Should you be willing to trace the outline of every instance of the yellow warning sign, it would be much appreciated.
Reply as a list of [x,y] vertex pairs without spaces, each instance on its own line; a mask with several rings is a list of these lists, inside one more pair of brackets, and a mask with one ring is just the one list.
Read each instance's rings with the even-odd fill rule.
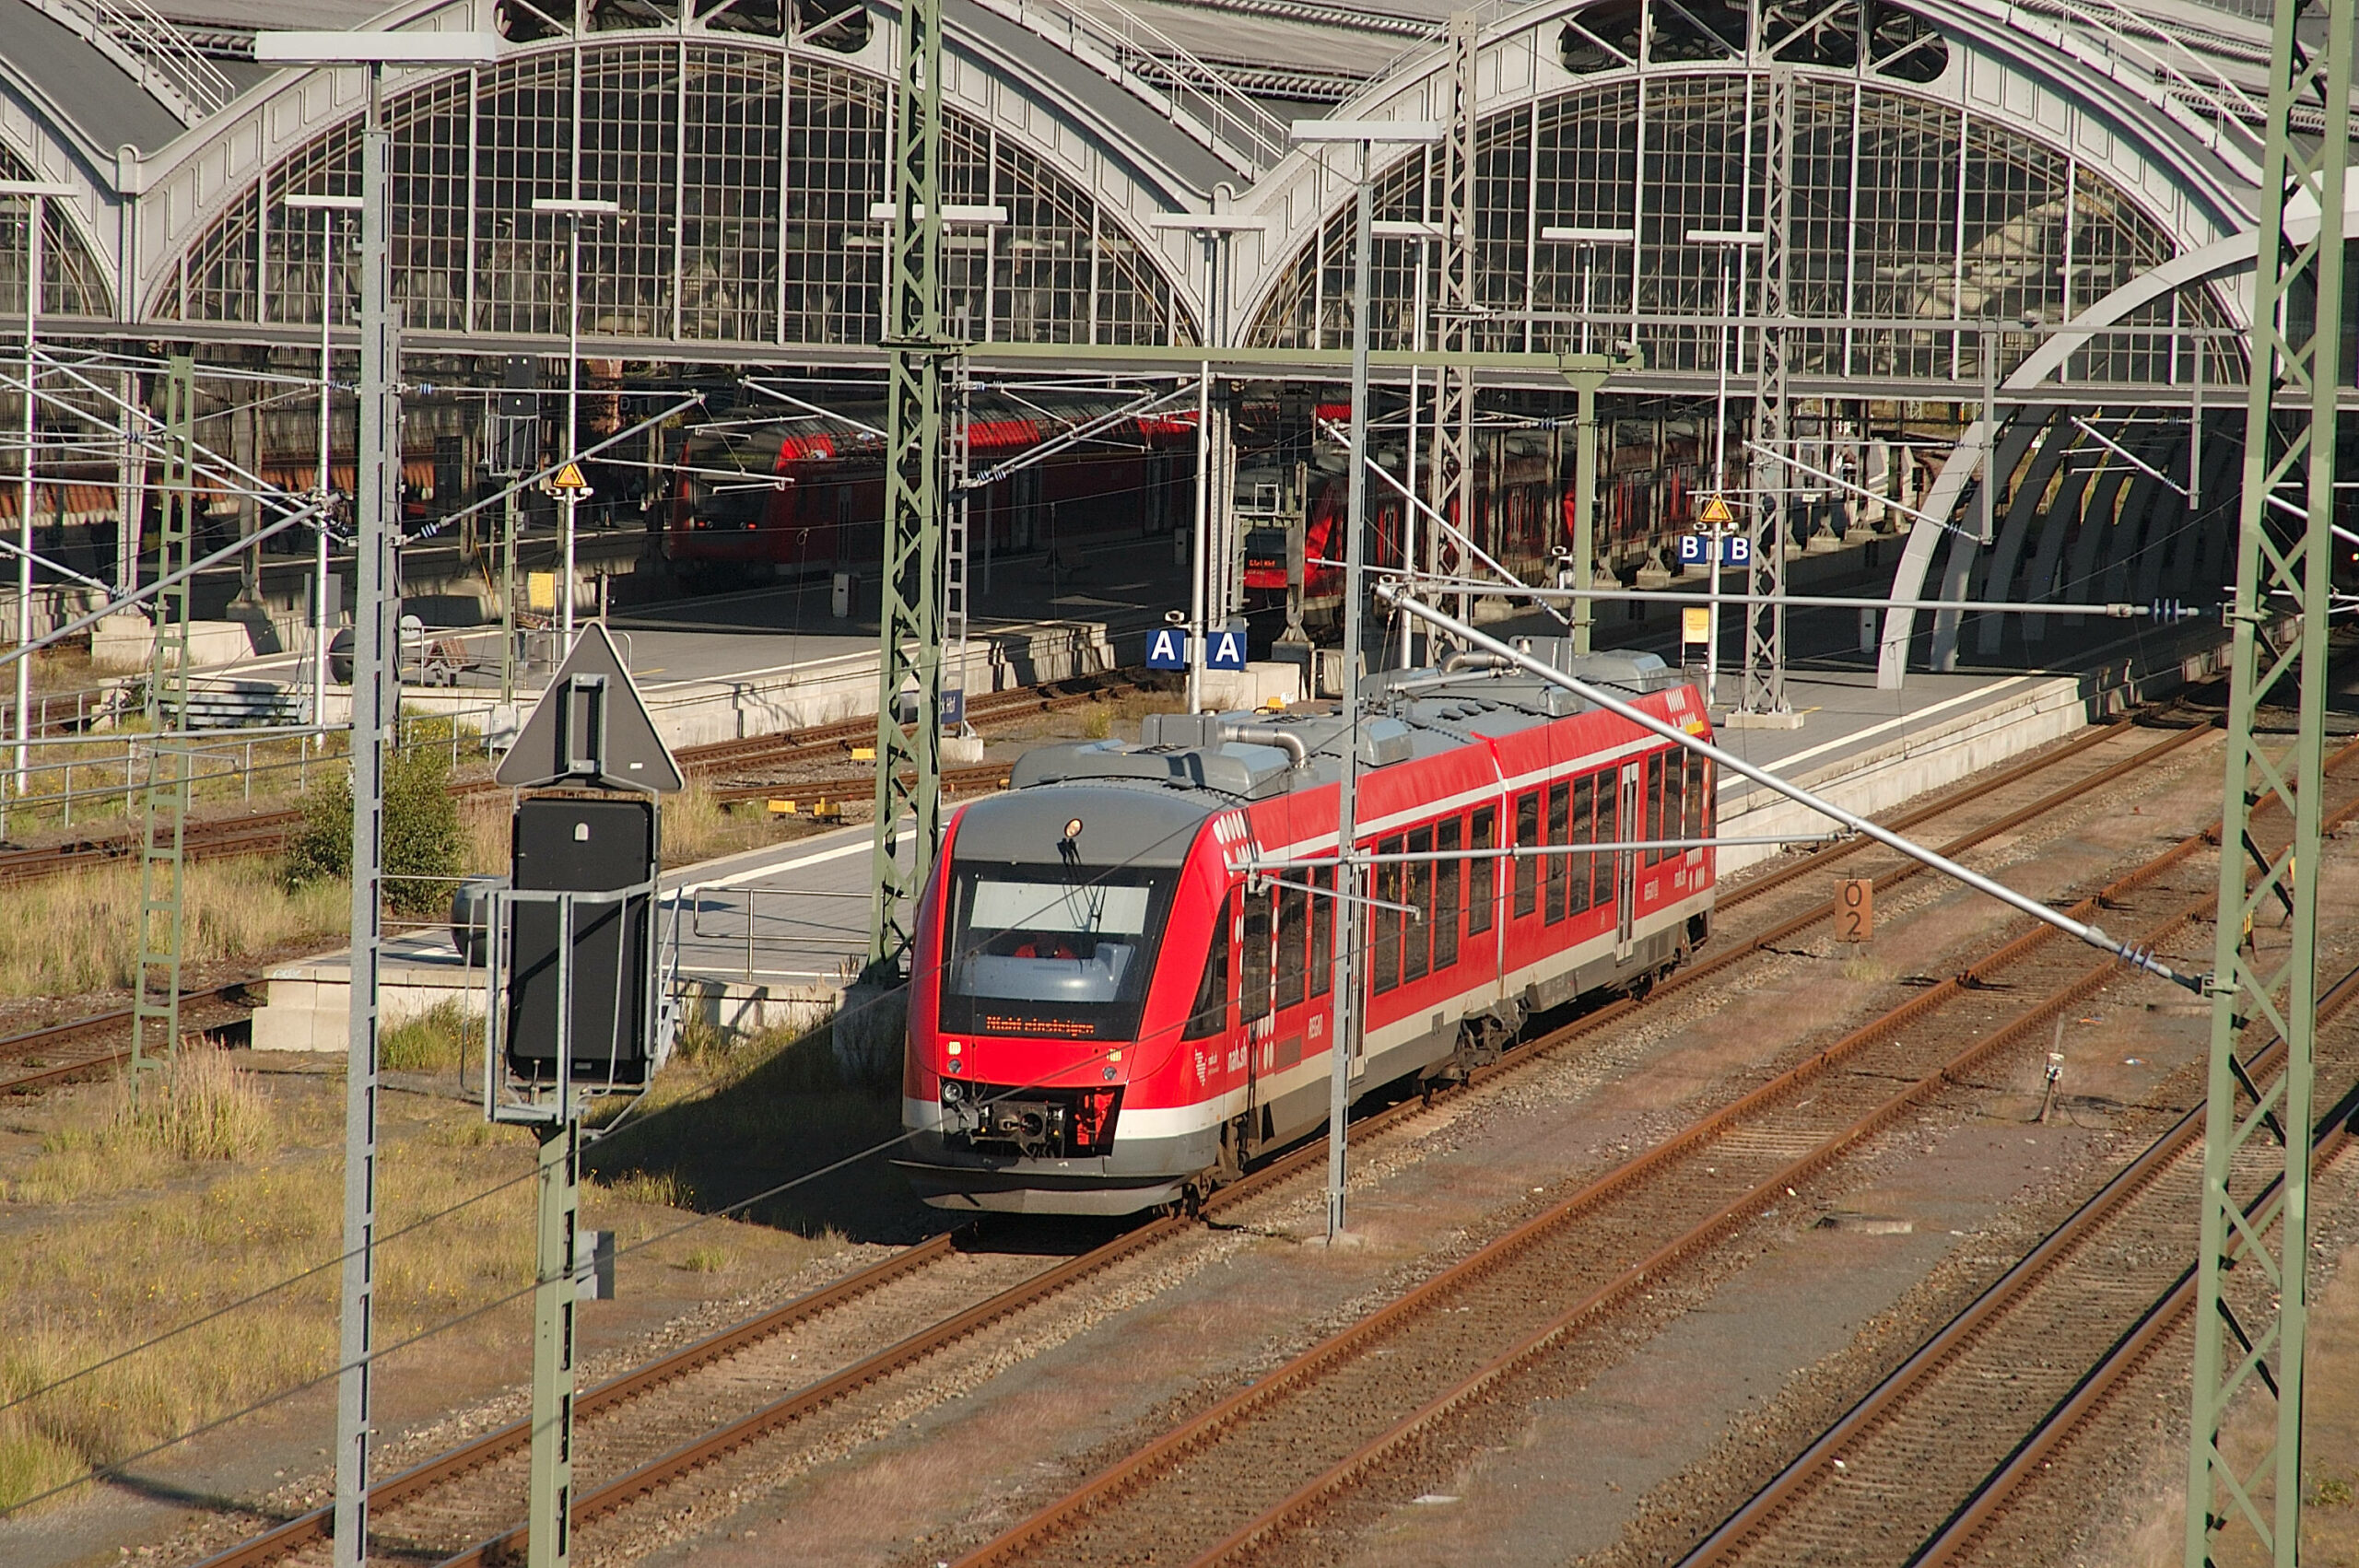
[[1731,509],[1720,496],[1715,495],[1707,498],[1701,510],[1700,521],[1708,525],[1726,525],[1733,521]]
[[591,488],[577,462],[568,461],[547,482],[547,488],[558,491],[586,491]]

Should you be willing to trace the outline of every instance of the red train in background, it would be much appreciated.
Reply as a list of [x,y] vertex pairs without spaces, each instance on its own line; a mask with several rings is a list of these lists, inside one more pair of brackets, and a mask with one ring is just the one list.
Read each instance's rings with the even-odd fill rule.
[[[903,1087],[907,1169],[921,1198],[944,1208],[1119,1215],[1200,1195],[1260,1154],[1316,1130],[1328,1113],[1336,933],[1355,933],[1365,1025],[1351,1071],[1364,1089],[1418,1074],[1440,1077],[1496,1058],[1532,1015],[1599,989],[1642,990],[1679,964],[1708,935],[1715,880],[1711,849],[1580,852],[1583,844],[1709,837],[1712,772],[1695,754],[1523,673],[1467,663],[1454,670],[1391,673],[1367,684],[1377,717],[1362,724],[1357,846],[1373,857],[1372,904],[1341,917],[1332,892],[1344,720],[1332,714],[1150,716],[1139,746],[1111,742],[1039,748],[1018,760],[1007,792],[968,804],[954,819],[921,904]],[[1534,650],[1590,679],[1614,683],[1649,713],[1700,736],[1709,732],[1701,694],[1651,654],[1576,654],[1543,639]]]
[[[720,420],[692,428],[674,467],[663,515],[663,555],[683,575],[741,580],[749,568],[765,575],[874,568],[881,559],[886,473],[885,405],[846,404],[842,413],[780,415],[772,411]],[[980,554],[987,529],[996,548],[1022,551],[1098,535],[1165,532],[1190,514],[1196,436],[1191,414],[1117,418],[1091,437],[986,486],[971,498],[969,551]],[[1023,398],[980,390],[971,396],[970,460],[976,474],[1120,410],[1116,400],[1046,392]]]

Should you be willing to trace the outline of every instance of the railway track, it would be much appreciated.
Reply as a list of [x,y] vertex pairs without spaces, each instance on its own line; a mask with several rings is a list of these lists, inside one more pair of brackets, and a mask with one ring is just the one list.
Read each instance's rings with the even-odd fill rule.
[[[127,1060],[130,1054],[121,1042],[132,1021],[133,1010],[128,1006],[0,1038],[0,1094],[25,1093],[53,1086],[112,1068]],[[235,1022],[235,1010],[250,1010],[258,1003],[250,996],[256,980],[241,978],[182,993],[182,1007],[201,1017],[225,1004],[234,1012],[221,1022]]]
[[[1617,1360],[1649,1293],[1699,1290],[1727,1246],[1748,1244],[1751,1227],[1872,1146],[1877,1135],[2010,1048],[2039,1039],[2048,1024],[2121,973],[2044,924],[2018,936],[1890,1012],[1857,1029],[1488,1243],[1392,1302],[1140,1448],[959,1561],[962,1567],[1156,1561],[1204,1565],[1238,1561],[1308,1526],[1448,1432],[1453,1421],[1543,1361],[1589,1371]],[[2215,873],[2200,855],[2217,825],[2177,843],[2073,907],[2082,919],[2102,909],[2155,946],[2213,907]],[[2359,814],[2359,790],[2339,778],[2336,823]]]
[[[745,1445],[812,1418],[936,1355],[990,1325],[1002,1322],[1196,1228],[1191,1221],[1165,1216],[1079,1258],[1027,1271],[988,1293],[970,1269],[964,1299],[955,1288],[931,1307],[913,1298],[944,1286],[957,1244],[937,1241],[588,1393],[576,1407],[586,1423],[577,1442],[577,1527],[650,1497]],[[497,1562],[514,1547],[521,1526],[485,1515],[486,1506],[516,1507],[524,1433],[520,1425],[487,1435],[381,1484],[371,1514],[418,1554],[431,1542],[470,1542],[444,1560],[452,1567]],[[820,1325],[841,1305],[881,1299],[879,1292],[896,1292],[886,1316],[929,1325],[877,1351],[842,1345],[835,1368],[811,1380],[813,1362],[797,1362],[803,1384],[796,1391],[713,1427],[710,1401],[685,1391],[684,1382],[707,1368],[732,1363],[731,1379],[748,1378],[734,1358],[794,1328]],[[2038,799],[1951,840],[1954,852],[2079,800],[2131,771],[2165,759],[2201,735],[2184,731],[2086,772]],[[2129,732],[2127,723],[2103,729],[1898,816],[1895,825],[1913,826],[2027,782]],[[253,1568],[311,1552],[324,1537],[323,1511],[299,1517],[207,1562],[204,1568]],[[1829,847],[1732,889],[1722,907],[1739,908],[1874,847],[1846,843]],[[1324,1162],[1324,1141],[1305,1146],[1211,1196],[1206,1211],[1215,1215]],[[1512,1071],[1626,1013],[1637,1004],[1615,1004],[1472,1075],[1476,1083]],[[1785,939],[1829,916],[1824,899],[1744,941],[1744,953]],[[1379,1137],[1424,1114],[1422,1103],[1410,1099],[1360,1119],[1356,1137]],[[624,1409],[667,1387],[684,1390],[675,1410]],[[610,1420],[642,1430],[610,1445],[599,1428]]]
[[[874,739],[874,720],[848,720],[793,731],[683,748],[677,758],[689,776],[723,780],[746,772],[780,771],[850,759],[857,742]],[[969,721],[985,727],[1111,700],[1145,689],[1133,678],[1116,673],[979,696],[969,706]],[[194,859],[217,859],[277,852],[302,819],[299,809],[284,808],[214,818],[192,818],[185,829],[185,852]],[[40,848],[0,848],[0,887],[29,883],[96,863],[135,857],[141,851],[137,832],[129,830]],[[874,772],[791,784],[721,784],[713,792],[723,803],[761,799],[789,788],[797,794],[864,801],[874,792]],[[999,788],[1007,777],[1003,765],[945,769],[944,786],[956,794]],[[457,782],[452,791],[463,798],[499,791],[499,786],[481,778]]]
[[[1883,1380],[1682,1561],[1682,1568],[1875,1560],[1925,1568],[1957,1561],[2129,1375],[2146,1363],[2191,1306],[2206,1112],[2201,1106],[2177,1123]],[[2353,969],[2319,999],[2319,1071],[2322,1081],[2349,1083],[2359,1068],[2359,1037],[2328,1027],[2359,1001],[2359,969]],[[2348,1094],[2318,1126],[2313,1168],[2322,1168],[2350,1135],[2353,1101]],[[2283,1040],[2275,1036],[2246,1059],[2246,1078],[2260,1082],[2283,1062]],[[2246,1176],[2274,1149],[2248,1146]]]

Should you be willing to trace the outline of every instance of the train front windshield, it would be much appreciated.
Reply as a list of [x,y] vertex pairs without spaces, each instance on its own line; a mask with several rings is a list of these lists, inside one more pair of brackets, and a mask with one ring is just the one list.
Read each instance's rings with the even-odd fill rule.
[[709,529],[754,529],[759,526],[777,485],[769,473],[777,454],[774,442],[765,447],[738,433],[705,433],[690,437],[681,459],[683,494],[698,524]]
[[946,1032],[1086,1039],[1131,1039],[1136,1031],[1176,874],[1050,865],[959,865],[952,869],[939,1025]]

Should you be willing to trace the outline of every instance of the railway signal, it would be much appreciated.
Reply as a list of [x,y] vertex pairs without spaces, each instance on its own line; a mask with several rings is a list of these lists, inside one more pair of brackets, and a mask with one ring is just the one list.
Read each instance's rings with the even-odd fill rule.
[[536,1268],[529,1550],[530,1568],[561,1568],[569,1560],[570,1442],[578,1303],[613,1297],[612,1236],[578,1229],[581,1104],[587,1096],[642,1090],[666,1056],[671,1030],[658,995],[654,931],[660,837],[656,795],[679,790],[684,781],[604,626],[593,623],[569,651],[494,776],[498,782],[522,790],[564,790],[521,799],[512,818],[510,886],[493,892],[486,919],[488,994],[483,1094],[487,1119],[534,1126],[542,1141],[536,1183]]

